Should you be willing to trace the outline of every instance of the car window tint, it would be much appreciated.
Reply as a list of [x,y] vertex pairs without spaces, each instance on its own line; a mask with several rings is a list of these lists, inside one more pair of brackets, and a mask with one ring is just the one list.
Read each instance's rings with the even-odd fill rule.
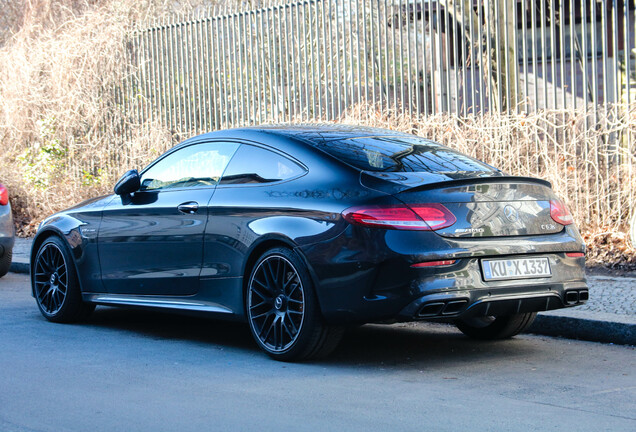
[[294,162],[279,154],[255,146],[247,145],[242,145],[233,157],[226,170],[220,183],[223,184],[259,184],[279,181],[295,177],[303,173],[304,169]]
[[365,171],[406,172],[425,172],[434,173],[457,172],[497,172],[498,170],[484,163],[442,145],[417,137],[393,137],[381,136],[379,137],[366,137],[337,140],[311,142],[315,147],[348,164]]
[[197,144],[185,147],[167,156],[147,170],[142,176],[141,190],[152,190],[182,188],[208,187],[216,185],[231,158],[239,146],[237,143],[216,142],[212,143]]

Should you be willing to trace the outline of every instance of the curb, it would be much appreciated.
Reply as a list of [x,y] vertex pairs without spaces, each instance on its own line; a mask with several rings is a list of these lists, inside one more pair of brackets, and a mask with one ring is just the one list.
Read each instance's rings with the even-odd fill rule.
[[554,336],[580,340],[627,345],[636,345],[636,324],[632,322],[622,322],[618,320],[612,320],[596,319],[593,317],[577,317],[571,316],[538,314],[534,323],[526,332],[543,335]]

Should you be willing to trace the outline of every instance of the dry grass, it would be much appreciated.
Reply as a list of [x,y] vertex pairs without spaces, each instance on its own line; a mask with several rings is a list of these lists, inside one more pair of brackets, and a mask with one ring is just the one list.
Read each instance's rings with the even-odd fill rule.
[[[15,0],[5,18],[4,33],[0,33],[0,181],[10,188],[19,234],[28,236],[43,217],[96,194],[109,192],[116,178],[126,169],[142,167],[174,143],[174,135],[159,123],[136,124],[121,110],[121,101],[113,91],[133,69],[125,63],[126,38],[136,23],[173,13],[176,2],[165,1],[105,0],[81,1]],[[410,132],[436,140],[496,166],[513,175],[537,176],[551,181],[556,191],[569,205],[588,243],[590,262],[604,262],[617,266],[634,266],[636,253],[626,240],[626,221],[635,209],[636,181],[633,175],[636,131],[636,107],[627,110],[622,107],[598,114],[598,123],[580,111],[544,111],[532,114],[490,115],[460,119],[446,114],[419,119],[399,114],[386,114],[367,105],[350,109],[337,121],[382,127]],[[206,1],[178,2],[179,12],[196,11]],[[586,121],[597,127],[585,127]],[[189,131],[178,131],[185,137]]]

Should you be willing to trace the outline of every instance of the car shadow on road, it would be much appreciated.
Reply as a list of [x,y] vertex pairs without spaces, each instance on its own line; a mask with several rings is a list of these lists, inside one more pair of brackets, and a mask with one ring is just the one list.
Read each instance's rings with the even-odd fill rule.
[[[465,364],[495,358],[499,360],[526,358],[543,355],[531,338],[523,336],[511,340],[495,341],[478,341],[467,338],[452,326],[443,324],[425,323],[404,323],[389,325],[367,325],[349,329],[337,349],[328,357],[310,363],[325,366],[362,366],[403,369],[416,367],[420,368],[425,364],[428,368],[445,367],[451,364]],[[247,324],[216,320],[206,317],[192,316],[153,310],[122,308],[99,307],[86,324],[92,326],[132,333],[159,340],[173,340],[214,345],[243,352],[250,355],[263,354],[253,340]]]

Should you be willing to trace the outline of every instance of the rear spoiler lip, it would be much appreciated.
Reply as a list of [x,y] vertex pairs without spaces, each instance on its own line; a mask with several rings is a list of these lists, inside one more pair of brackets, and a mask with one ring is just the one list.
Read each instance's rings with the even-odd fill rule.
[[475,184],[500,183],[529,183],[540,184],[548,187],[552,190],[552,186],[549,181],[533,177],[517,176],[495,176],[491,177],[477,177],[464,179],[452,180],[430,183],[417,186],[410,188],[406,188],[398,193],[432,190],[433,189],[452,187]]

